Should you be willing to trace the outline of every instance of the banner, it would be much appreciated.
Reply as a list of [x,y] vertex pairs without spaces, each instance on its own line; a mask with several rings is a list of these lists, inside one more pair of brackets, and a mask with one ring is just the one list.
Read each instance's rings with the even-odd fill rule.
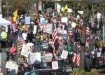
[[25,17],[25,24],[30,24],[30,17]]
[[52,69],[58,69],[58,61],[52,61]]
[[51,35],[52,31],[52,24],[46,24],[45,26],[44,24],[43,31],[43,32],[50,33]]
[[61,58],[66,59],[68,55],[68,52],[64,50],[63,51],[61,55]]
[[45,54],[45,58],[46,62],[51,62],[53,57],[52,53],[47,53],[49,54]]
[[21,50],[21,55],[26,56],[24,57],[28,57],[29,53],[29,49],[27,45],[25,44],[23,44],[22,51]]
[[41,53],[39,52],[35,52],[37,53],[30,53],[28,59],[28,64],[37,64],[41,63]]

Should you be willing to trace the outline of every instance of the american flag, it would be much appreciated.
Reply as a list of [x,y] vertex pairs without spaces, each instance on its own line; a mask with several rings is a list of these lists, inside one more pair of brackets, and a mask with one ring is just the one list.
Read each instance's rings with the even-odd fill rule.
[[54,32],[52,34],[53,44],[52,45],[54,51],[55,49],[55,43],[58,38],[58,30],[54,30]]
[[76,53],[74,53],[73,56],[72,60],[75,65],[79,66],[80,64],[80,55]]
[[25,43],[24,39],[21,37],[19,35],[17,40],[23,44]]
[[90,28],[88,26],[86,29],[86,35],[90,35]]

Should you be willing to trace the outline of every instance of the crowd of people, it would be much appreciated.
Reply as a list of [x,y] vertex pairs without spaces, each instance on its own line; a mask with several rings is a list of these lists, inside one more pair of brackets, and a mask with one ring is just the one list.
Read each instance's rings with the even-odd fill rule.
[[[83,20],[79,15],[75,14],[68,14],[65,16],[56,12],[53,12],[56,13],[55,16],[52,11],[52,13],[48,13],[44,12],[45,13],[37,13],[33,15],[34,19],[32,20],[31,21],[29,25],[25,24],[24,18],[28,15],[24,14],[26,15],[23,14],[19,16],[17,22],[14,22],[11,18],[11,25],[6,25],[8,26],[3,29],[1,28],[0,32],[1,38],[1,48],[6,42],[6,47],[9,48],[8,51],[3,51],[4,48],[2,48],[3,53],[4,52],[7,52],[7,55],[8,59],[3,59],[1,66],[0,73],[4,74],[2,75],[8,75],[6,74],[12,75],[16,75],[16,74],[20,75],[24,75],[25,72],[28,72],[37,69],[52,68],[51,62],[54,61],[58,61],[58,66],[64,71],[66,71],[66,67],[67,63],[71,65],[73,71],[75,64],[78,68],[80,63],[80,58],[74,58],[75,54],[73,53],[80,55],[81,49],[81,36],[83,32],[82,31]],[[97,68],[95,67],[100,66],[96,64],[100,64],[98,63],[98,58],[102,56],[105,52],[105,46],[100,46],[96,44],[95,45],[94,42],[103,40],[102,35],[102,14],[98,11],[95,15],[93,19],[89,19],[89,20],[86,26],[87,26],[86,31],[86,48],[84,56],[85,58],[85,66],[88,67]],[[25,57],[24,52],[22,54],[23,48],[28,50],[29,51],[25,53],[29,54],[37,52],[41,53],[41,60],[40,64],[29,64],[28,61],[29,60],[27,54]],[[47,32],[43,32],[43,29],[46,24],[51,24],[52,26],[52,33]],[[48,62],[45,61],[45,58],[43,58],[44,54],[50,54],[48,53],[52,53],[53,57],[52,56],[52,61]],[[61,58],[61,55],[63,51],[67,51],[68,53],[68,55],[66,59]],[[46,18],[44,19],[48,21],[48,23],[44,24],[41,23],[40,18],[43,18],[41,17]],[[66,17],[67,18],[67,22],[66,23],[62,23],[62,17]],[[35,26],[37,26],[36,32],[35,34],[33,33],[34,27]],[[14,68],[9,66],[11,64],[16,66]],[[99,62],[103,62],[103,59],[100,58]],[[58,31],[62,31],[61,33]],[[56,29],[56,33],[55,31]],[[34,58],[36,58],[35,56]],[[64,33],[65,32],[67,33]]]

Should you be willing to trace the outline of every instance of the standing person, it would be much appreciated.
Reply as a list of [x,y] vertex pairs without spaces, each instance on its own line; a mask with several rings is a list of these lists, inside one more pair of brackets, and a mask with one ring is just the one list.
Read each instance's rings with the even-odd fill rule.
[[13,44],[16,46],[17,46],[17,35],[18,34],[14,33],[12,39]]
[[7,75],[7,70],[5,66],[6,66],[6,60],[3,60],[2,64],[1,65],[3,75]]
[[[8,70],[9,75],[16,75],[16,69],[14,68],[17,68],[13,66],[16,66],[16,62],[14,61],[13,61],[12,57],[9,57],[9,61],[6,62],[6,67]],[[10,67],[10,65],[11,65],[11,66]]]
[[27,35],[27,40],[31,40],[29,41],[32,42],[33,36],[33,34],[31,30],[30,29]]
[[40,51],[40,35],[37,33],[35,37],[35,41],[36,51]]
[[11,55],[14,59],[15,62],[16,60],[16,47],[13,43],[12,46],[10,49],[10,53]]

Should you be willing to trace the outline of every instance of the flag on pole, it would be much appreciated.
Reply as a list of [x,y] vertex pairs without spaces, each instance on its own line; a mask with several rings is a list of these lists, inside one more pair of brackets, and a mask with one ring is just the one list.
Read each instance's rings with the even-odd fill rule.
[[67,9],[68,11],[68,5],[65,5],[64,9],[63,10],[64,13]]
[[74,53],[73,56],[72,60],[75,65],[79,66],[80,64],[80,55],[76,53]]
[[24,39],[21,37],[19,35],[17,40],[23,44],[25,43]]
[[57,30],[53,30],[55,31],[52,33],[53,44],[52,45],[54,51],[55,49],[55,43],[58,38],[59,40],[58,35],[58,31]]
[[13,12],[13,19],[15,23],[17,20],[18,15],[18,11],[17,10]]

